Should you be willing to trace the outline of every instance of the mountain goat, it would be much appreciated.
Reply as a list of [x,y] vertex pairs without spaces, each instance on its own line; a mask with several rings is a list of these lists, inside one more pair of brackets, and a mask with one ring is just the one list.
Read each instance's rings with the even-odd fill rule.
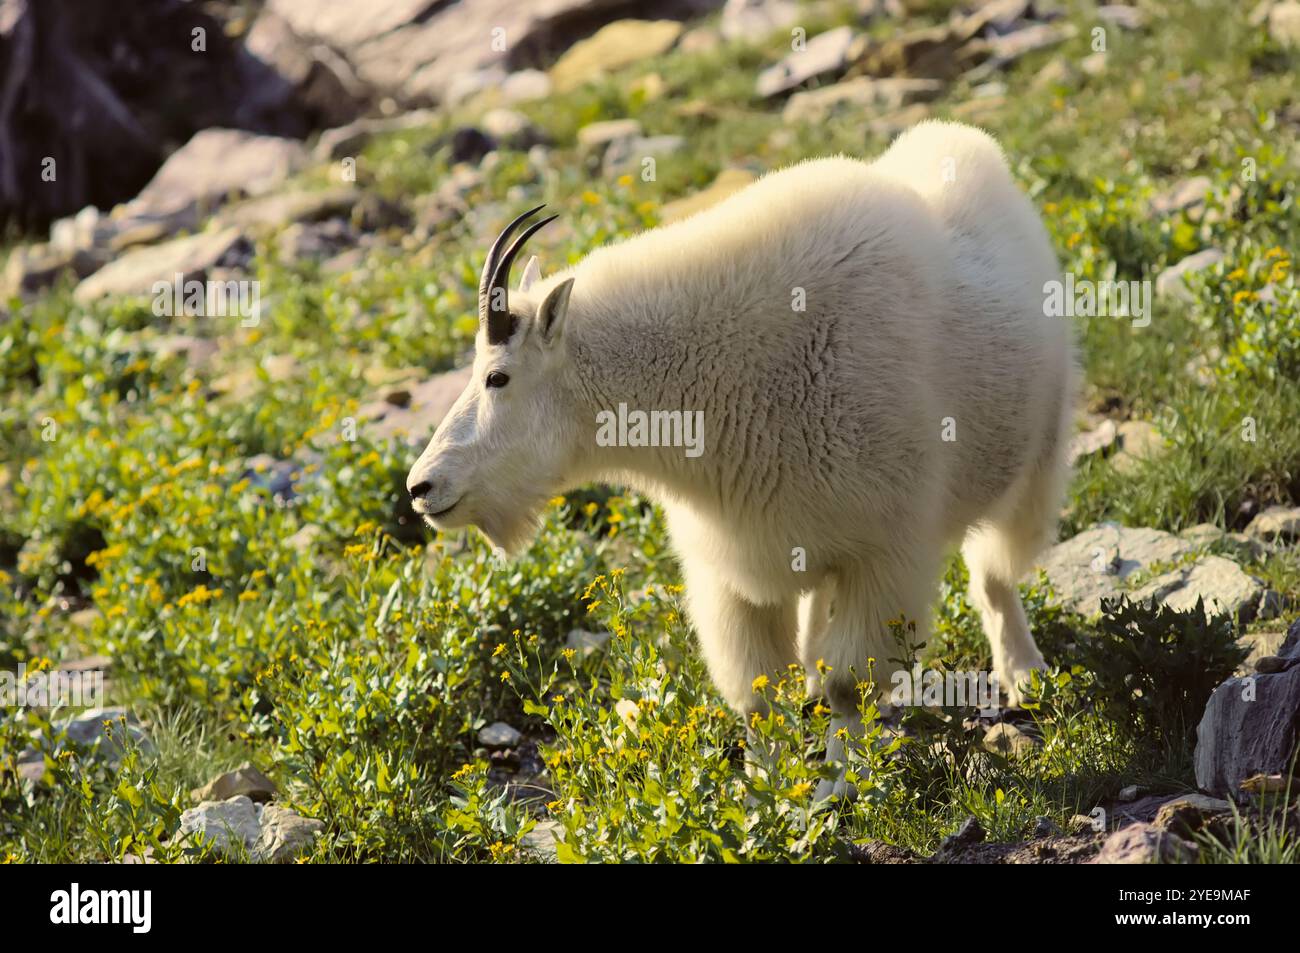
[[[743,715],[764,706],[753,681],[800,660],[834,712],[828,759],[843,758],[838,727],[855,728],[859,683],[873,658],[876,683],[887,686],[899,665],[888,622],[903,616],[923,639],[945,551],[960,542],[999,681],[1014,706],[1031,670],[1043,667],[1016,586],[1053,529],[1066,472],[1065,453],[1076,372],[1069,328],[1044,312],[1044,289],[1060,275],[1043,224],[1012,180],[998,145],[981,130],[931,121],[908,131],[872,163],[841,157],[807,161],[773,173],[697,215],[594,251],[576,265],[544,279],[530,259],[517,291],[507,291],[512,261],[528,237],[551,219],[536,222],[502,248],[531,210],[507,228],[490,251],[480,287],[480,321],[472,379],[411,470],[407,484],[415,509],[440,531],[476,523],[493,543],[513,552],[534,532],[542,506],[557,493],[595,480],[627,484],[661,503],[685,578],[687,607],[718,691]],[[673,410],[703,423],[694,455],[644,432],[645,414]],[[619,416],[618,439],[609,439],[611,414]]]

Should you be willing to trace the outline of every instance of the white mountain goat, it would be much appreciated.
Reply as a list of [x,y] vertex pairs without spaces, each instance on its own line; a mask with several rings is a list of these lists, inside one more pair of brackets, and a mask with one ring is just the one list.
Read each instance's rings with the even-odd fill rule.
[[[512,222],[491,249],[483,274],[473,378],[409,473],[413,507],[440,531],[476,523],[493,543],[513,552],[531,536],[547,499],[585,483],[604,480],[634,487],[662,504],[685,579],[689,612],[716,687],[742,715],[764,707],[751,683],[800,660],[835,713],[827,758],[843,758],[837,727],[856,729],[857,686],[874,657],[876,684],[887,687],[898,665],[888,622],[903,616],[925,633],[945,549],[960,542],[1000,683],[1014,706],[1031,670],[1043,667],[1016,586],[1053,529],[1066,471],[1064,459],[1076,375],[1070,331],[1061,319],[1045,315],[1044,288],[1060,274],[1040,218],[1012,181],[998,145],[979,129],[932,121],[906,132],[875,162],[829,157],[775,172],[704,212],[593,252],[573,267],[544,279],[531,259],[517,291],[507,292],[511,263],[527,238],[550,219],[531,225],[502,253],[506,240],[537,208]],[[670,439],[597,439],[615,414],[630,422],[636,412],[679,411],[703,424],[692,453]]]

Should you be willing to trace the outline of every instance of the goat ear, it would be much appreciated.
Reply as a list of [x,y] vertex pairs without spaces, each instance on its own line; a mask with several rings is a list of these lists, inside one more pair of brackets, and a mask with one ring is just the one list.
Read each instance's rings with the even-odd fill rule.
[[525,293],[541,276],[540,269],[537,256],[534,255],[529,258],[520,281],[519,290]]
[[569,278],[557,285],[546,295],[537,312],[536,321],[544,342],[551,343],[557,339],[567,312],[571,290],[575,279]]

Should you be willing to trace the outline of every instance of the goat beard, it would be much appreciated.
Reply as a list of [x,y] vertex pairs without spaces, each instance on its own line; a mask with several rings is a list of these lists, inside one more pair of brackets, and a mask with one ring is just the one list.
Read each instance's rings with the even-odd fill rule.
[[542,514],[545,503],[544,499],[521,504],[517,501],[507,512],[511,515],[484,515],[475,520],[475,524],[493,547],[502,551],[507,558],[514,559],[522,553],[536,536],[542,524]]

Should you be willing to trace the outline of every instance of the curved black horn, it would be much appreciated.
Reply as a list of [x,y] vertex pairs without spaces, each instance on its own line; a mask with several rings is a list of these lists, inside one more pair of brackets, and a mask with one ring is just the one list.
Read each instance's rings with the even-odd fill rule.
[[[497,262],[487,288],[488,303],[487,308],[488,340],[490,344],[499,344],[508,339],[512,330],[508,305],[508,288],[510,272],[514,260],[528,239],[540,229],[556,219],[559,215],[554,215],[531,224],[519,235]],[[500,307],[495,307],[499,301]],[[501,292],[498,298],[497,291]]]
[[494,276],[502,248],[519,225],[546,206],[543,204],[524,212],[507,225],[496,238],[489,250],[480,279],[479,292],[479,304],[480,322],[488,321],[490,304],[489,295],[493,275]]

